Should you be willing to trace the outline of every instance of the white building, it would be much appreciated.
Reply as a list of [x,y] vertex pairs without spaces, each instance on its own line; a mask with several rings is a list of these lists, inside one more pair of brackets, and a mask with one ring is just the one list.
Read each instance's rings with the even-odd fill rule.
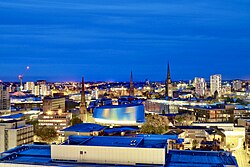
[[33,138],[34,134],[33,129],[33,125],[27,125],[26,126],[25,121],[19,120],[9,120],[7,121],[1,121],[0,124],[0,153],[5,151],[17,147],[15,146],[20,146],[24,144],[32,144],[33,142]]
[[34,82],[26,82],[25,86],[24,84],[24,89],[27,90],[32,91],[33,92],[35,88],[35,86]]
[[217,75],[211,75],[210,78],[210,91],[211,95],[215,95],[213,94],[217,91],[219,96],[221,95],[222,83],[222,78],[220,74],[215,74]]
[[195,87],[195,93],[199,96],[205,96],[206,90],[206,82],[204,78],[195,77],[194,85]]

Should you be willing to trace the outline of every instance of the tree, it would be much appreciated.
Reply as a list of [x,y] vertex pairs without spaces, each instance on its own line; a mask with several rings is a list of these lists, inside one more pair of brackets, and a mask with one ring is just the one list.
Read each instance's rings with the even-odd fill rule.
[[78,124],[83,123],[81,119],[79,117],[73,116],[73,117],[70,122],[72,126],[76,124]]
[[193,140],[192,143],[192,150],[196,149],[197,145],[198,147],[199,142],[197,140]]
[[177,123],[178,124],[187,126],[185,125],[191,125],[194,120],[195,122],[195,116],[190,114],[186,114],[188,113],[180,115],[175,116],[175,120]]
[[36,130],[35,134],[36,134],[40,141],[51,142],[57,139],[58,136],[56,131],[53,127],[43,126],[41,127],[40,127]]
[[158,115],[149,115],[146,117],[146,121],[142,127],[140,131],[143,134],[161,134],[167,131],[168,130],[168,126],[169,122],[167,117]]

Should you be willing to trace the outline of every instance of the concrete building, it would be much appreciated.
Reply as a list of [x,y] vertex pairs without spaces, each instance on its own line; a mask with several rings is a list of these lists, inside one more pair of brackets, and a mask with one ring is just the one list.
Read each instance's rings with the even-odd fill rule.
[[13,148],[17,146],[20,146],[24,144],[32,144],[33,142],[33,135],[34,137],[33,129],[33,125],[28,125],[22,120],[9,120],[3,121],[4,120],[0,121],[0,153]]
[[244,83],[240,80],[234,80],[232,83],[233,86],[233,90],[236,91],[240,91],[242,88],[242,84]]
[[24,84],[24,89],[27,90],[32,91],[33,92],[35,88],[35,83],[33,82],[26,82],[25,86]]
[[220,74],[215,74],[217,75],[211,75],[210,78],[210,91],[212,96],[214,95],[217,90],[219,96],[221,95],[222,83],[222,78]]
[[5,86],[4,85],[0,83],[0,113],[2,109],[3,113],[5,111],[10,110],[10,98],[9,93]]
[[204,78],[200,78],[196,77],[194,82],[195,84],[194,83],[195,89],[195,91],[196,95],[201,96],[203,96],[201,97],[205,96],[206,90],[206,82]]
[[52,127],[56,130],[59,131],[66,128],[70,126],[70,121],[72,118],[72,114],[70,113],[64,113],[60,111],[62,110],[52,111],[54,110],[50,111],[49,111],[38,116],[38,126],[47,126]]
[[60,145],[42,146],[37,146],[31,145],[19,147],[5,152],[2,154],[3,156],[0,160],[0,165],[3,167],[19,167],[28,166],[32,167],[49,166],[129,166],[154,166],[175,167],[200,166],[205,167],[218,166],[239,167],[235,159],[230,153],[221,151],[220,152],[216,151],[212,152],[208,151],[190,151],[168,150],[168,138],[163,135],[165,137],[156,137],[148,135],[143,137],[116,137],[84,136],[70,136],[69,140]]
[[65,97],[45,97],[43,100],[43,111],[46,112],[56,110],[62,110],[60,111],[65,112]]

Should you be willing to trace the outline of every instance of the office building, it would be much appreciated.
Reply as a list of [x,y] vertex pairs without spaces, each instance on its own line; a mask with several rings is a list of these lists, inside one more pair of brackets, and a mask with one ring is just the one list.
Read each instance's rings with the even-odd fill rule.
[[222,83],[222,78],[220,74],[218,74],[210,76],[210,92],[213,97],[216,93],[217,91],[219,97],[221,95]]
[[5,86],[4,85],[0,83],[0,112],[2,112],[10,110],[10,100],[9,93]]
[[24,120],[9,119],[2,117],[0,117],[0,153],[13,148],[17,146],[20,146],[24,144],[32,144],[33,142],[33,135],[34,137],[33,129],[33,125],[27,125]]
[[70,126],[70,121],[72,118],[72,113],[64,113],[60,110],[52,110],[38,116],[38,125],[39,127],[46,126],[54,128],[57,131],[59,131],[66,128]]
[[20,147],[4,152],[2,158],[0,158],[0,165],[4,167],[14,166],[17,167],[23,167],[24,165],[28,165],[37,167],[40,166],[126,166],[130,167],[135,166],[159,166],[172,167],[179,166],[177,167],[198,166],[206,167],[217,166],[222,166],[239,167],[235,159],[230,153],[222,151],[217,151],[209,152],[211,151],[169,150],[169,145],[168,145],[170,138],[164,135],[149,136],[128,137],[81,136],[70,136],[68,140],[62,144],[58,145],[45,146],[31,145]]
[[45,97],[43,100],[43,110],[45,113],[49,111],[60,110],[63,112],[65,112],[65,97],[61,97],[59,96],[57,97]]
[[35,88],[35,83],[33,82],[26,82],[24,86],[24,89],[30,91],[32,91],[33,92]]
[[206,82],[204,78],[200,78],[196,77],[194,82],[195,84],[194,83],[195,89],[196,96],[197,95],[201,97],[204,97],[206,92]]

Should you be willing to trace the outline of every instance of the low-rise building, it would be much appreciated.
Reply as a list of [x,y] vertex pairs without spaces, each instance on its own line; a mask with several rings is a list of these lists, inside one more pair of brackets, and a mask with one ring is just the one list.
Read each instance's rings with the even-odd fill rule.
[[56,111],[50,111],[46,113],[44,113],[38,116],[38,126],[47,126],[52,127],[59,132],[61,130],[66,128],[70,126],[70,121],[72,118],[72,113],[62,113],[61,109]]
[[3,167],[13,166],[18,167],[28,166],[32,167],[49,166],[129,166],[159,166],[172,167],[176,166],[180,167],[189,166],[201,166],[205,167],[216,166],[223,166],[238,167],[237,161],[235,159],[230,153],[222,151],[216,151],[212,152],[208,151],[200,151],[168,150],[168,140],[165,136],[163,137],[147,135],[143,137],[117,137],[83,136],[70,136],[69,140],[59,145],[43,146],[31,145],[19,147],[8,151],[2,154],[3,156],[0,160],[0,165]]

